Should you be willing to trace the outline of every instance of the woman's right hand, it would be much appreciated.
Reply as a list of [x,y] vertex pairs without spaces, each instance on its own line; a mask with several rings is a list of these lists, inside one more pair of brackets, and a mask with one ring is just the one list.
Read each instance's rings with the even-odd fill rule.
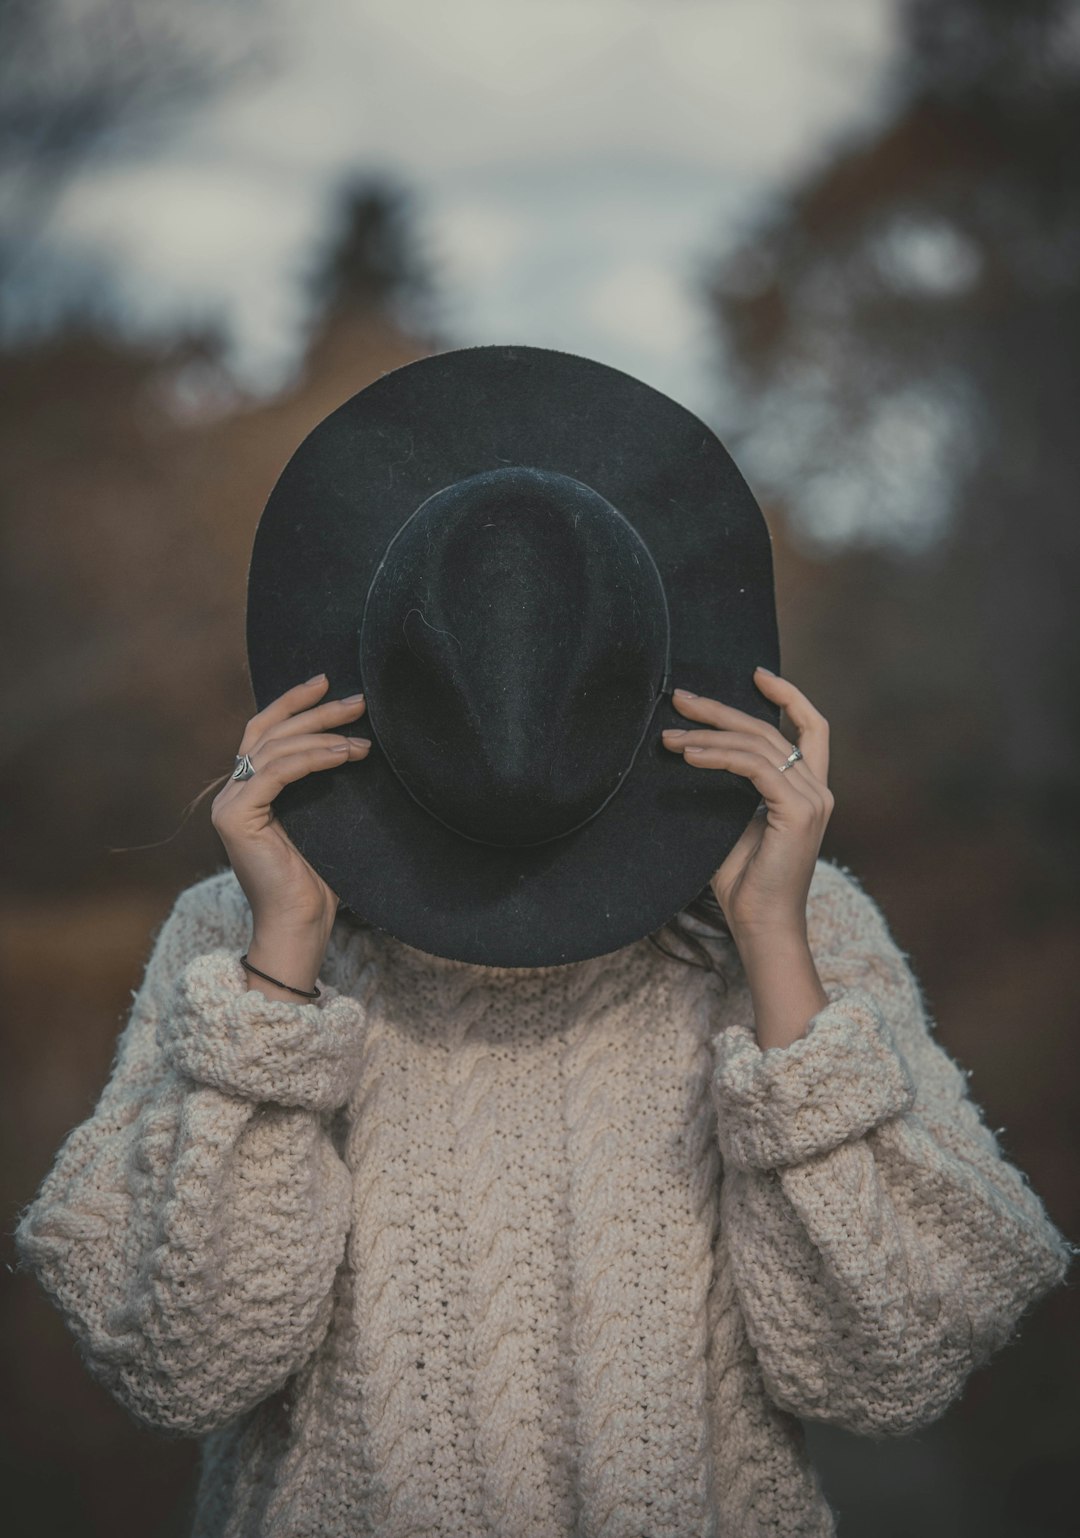
[[367,707],[362,697],[316,704],[329,684],[325,674],[287,690],[248,721],[238,752],[248,755],[256,773],[248,780],[229,780],[212,802],[211,821],[220,838],[252,911],[255,932],[264,936],[321,935],[328,939],[340,899],[297,850],[273,812],[272,802],[285,785],[314,772],[365,757],[370,750],[370,739],[339,735],[325,729],[341,726],[362,714]]

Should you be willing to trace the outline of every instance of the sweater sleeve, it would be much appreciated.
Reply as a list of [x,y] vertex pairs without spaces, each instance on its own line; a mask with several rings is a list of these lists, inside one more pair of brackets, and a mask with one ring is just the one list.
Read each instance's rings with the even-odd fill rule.
[[739,1018],[715,1036],[713,1091],[724,1171],[720,1224],[747,1329],[768,1393],[782,1409],[869,1436],[904,1435],[937,1419],[960,1393],[969,1374],[1011,1338],[1024,1310],[1063,1281],[1073,1256],[1080,1252],[1058,1232],[1024,1174],[1009,1162],[968,1094],[967,1077],[936,1040],[919,984],[876,905],[849,873],[819,859],[808,905],[808,936],[828,1002],[810,1021],[806,1035],[785,1047],[760,1050],[751,1022]]
[[363,1002],[321,983],[321,998],[309,1003],[272,1000],[251,988],[238,958],[250,935],[250,911],[231,867],[185,890],[159,929],[115,1053],[110,1077],[91,1115],[67,1135],[34,1199],[19,1216],[15,1236],[19,1267],[34,1272],[70,1327],[90,1373],[143,1424],[162,1431],[196,1436],[220,1427],[276,1391],[316,1351],[330,1324],[334,1278],[343,1256],[350,1222],[350,1176],[329,1135],[328,1116],[347,1100],[361,1047]]

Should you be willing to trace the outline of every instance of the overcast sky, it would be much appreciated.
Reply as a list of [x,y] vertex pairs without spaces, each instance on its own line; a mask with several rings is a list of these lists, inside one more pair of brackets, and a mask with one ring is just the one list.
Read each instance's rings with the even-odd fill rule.
[[886,109],[886,72],[893,56],[895,0],[580,0],[270,0],[273,72],[200,108],[154,154],[91,169],[72,185],[61,206],[56,235],[69,256],[85,249],[116,273],[132,317],[155,326],[180,315],[217,314],[230,328],[233,365],[250,388],[270,390],[286,383],[302,346],[305,308],[297,280],[326,224],[334,188],[349,171],[396,175],[412,195],[417,235],[440,277],[441,313],[457,344],[521,342],[583,353],[632,371],[708,416],[710,341],[695,292],[697,264],[720,251],[767,200],[847,135],[869,129]]

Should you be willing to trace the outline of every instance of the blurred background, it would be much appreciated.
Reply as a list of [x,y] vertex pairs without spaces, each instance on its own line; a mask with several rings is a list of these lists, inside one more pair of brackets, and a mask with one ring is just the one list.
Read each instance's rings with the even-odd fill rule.
[[[200,790],[228,768],[251,706],[243,645],[247,557],[264,500],[296,444],[329,410],[391,368],[454,346],[513,341],[582,353],[637,374],[701,415],[730,448],[761,501],[774,541],[784,671],[830,718],[836,807],[822,853],[851,867],[879,903],[921,978],[944,1045],[971,1073],[971,1091],[1064,1232],[1078,1240],[1078,908],[1080,904],[1080,435],[1076,426],[1080,364],[1080,6],[1060,0],[454,0],[0,0],[0,624],[4,631],[0,758],[3,1044],[4,1392],[0,1399],[7,1532],[169,1538],[188,1533],[196,1444],[145,1433],[87,1377],[59,1317],[29,1278],[12,1274],[11,1214],[34,1193],[64,1135],[94,1107],[155,927],[180,889],[225,861]],[[884,1445],[811,1425],[811,1447],[844,1538],[918,1534],[1043,1538],[1075,1532],[1074,1479],[1080,1447],[1080,1330],[1074,1283],[1045,1300],[939,1424]]]

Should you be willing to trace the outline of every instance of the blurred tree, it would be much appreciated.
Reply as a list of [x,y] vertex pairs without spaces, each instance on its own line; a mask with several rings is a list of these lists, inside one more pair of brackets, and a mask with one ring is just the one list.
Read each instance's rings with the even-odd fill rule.
[[439,293],[434,265],[421,244],[415,192],[389,177],[375,173],[349,174],[334,190],[325,233],[315,253],[304,282],[315,319],[310,345],[309,366],[317,363],[318,348],[343,315],[380,312],[415,337],[430,336],[438,324]]
[[0,0],[0,320],[11,320],[11,307],[23,297],[17,279],[32,272],[39,255],[39,242],[60,195],[73,174],[92,158],[115,154],[175,126],[177,115],[265,61],[262,36],[252,29],[252,12],[262,7],[262,0],[25,0]]
[[[289,391],[258,401],[226,392],[224,410],[202,410],[220,381],[220,339],[210,332],[135,343],[71,314],[56,335],[0,354],[0,641],[7,660],[0,717],[0,835],[7,849],[3,884],[24,896],[157,880],[173,886],[221,856],[205,807],[179,849],[170,842],[185,804],[226,761],[251,706],[244,665],[243,618],[251,537],[263,504],[289,452],[324,415],[373,379],[436,345],[405,327],[402,312],[426,295],[424,265],[413,249],[406,197],[383,178],[350,179],[309,277],[314,326],[302,372]],[[78,794],[72,794],[71,752],[78,751]]]
[[1080,8],[1069,0],[908,0],[899,10],[903,42],[883,127],[818,170],[710,274],[710,282],[731,388],[732,437],[755,478],[787,506],[793,536],[805,552],[863,547],[873,551],[846,590],[845,626],[851,636],[875,631],[868,608],[902,582],[914,596],[893,632],[895,644],[851,662],[866,691],[877,691],[888,750],[908,752],[910,712],[925,702],[940,714],[936,789],[957,808],[986,798],[1014,803],[1035,833],[1046,865],[1076,892],[1080,867],[1080,631],[1076,619],[1080,526],[1075,510],[1080,444],[1074,421],[1080,376],[1080,189],[1073,160],[1080,133]]

